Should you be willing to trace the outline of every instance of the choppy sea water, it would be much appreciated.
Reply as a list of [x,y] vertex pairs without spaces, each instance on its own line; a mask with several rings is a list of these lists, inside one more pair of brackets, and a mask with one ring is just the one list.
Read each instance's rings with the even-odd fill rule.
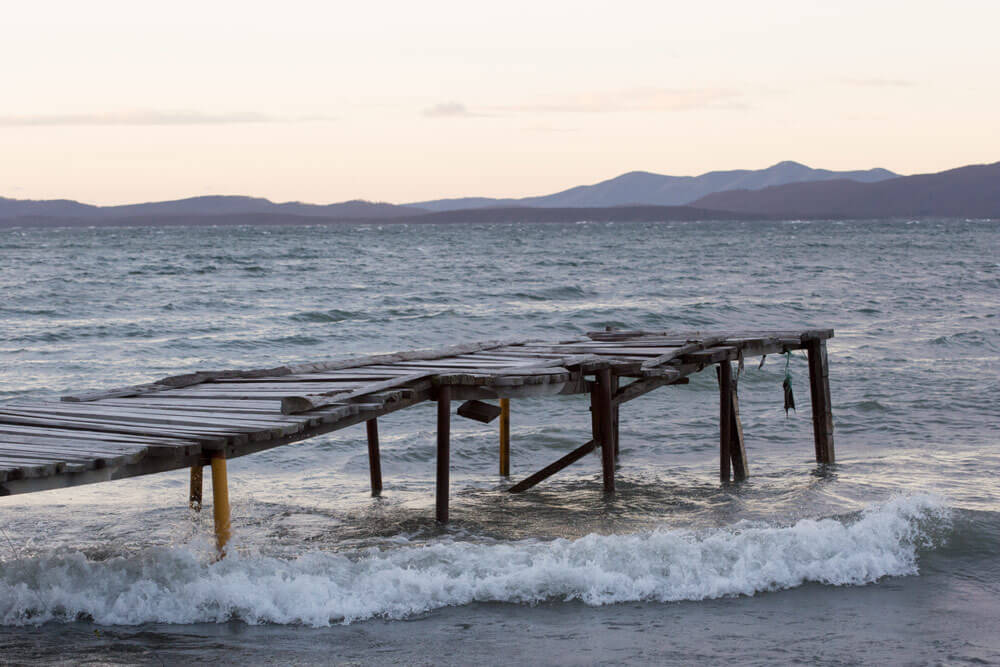
[[[623,407],[617,495],[604,497],[595,455],[522,495],[510,496],[497,473],[497,426],[453,419],[452,522],[445,529],[433,523],[434,407],[429,404],[380,419],[385,492],[378,500],[369,496],[365,433],[361,426],[229,462],[235,536],[232,556],[212,563],[211,514],[188,511],[186,471],[0,499],[0,663],[404,663],[408,664],[773,662],[925,664],[1000,661],[1000,402],[1000,222],[939,220],[902,222],[846,222],[166,228],[0,229],[0,401],[132,384],[195,369],[263,366],[505,337],[563,338],[608,326],[657,329],[833,327],[829,349],[838,464],[825,468],[814,463],[805,356],[793,355],[790,364],[799,411],[786,416],[782,407],[783,358],[748,365],[739,389],[751,476],[744,484],[718,484],[717,388],[711,371]],[[585,396],[512,401],[512,479],[521,479],[589,439],[590,423]]]

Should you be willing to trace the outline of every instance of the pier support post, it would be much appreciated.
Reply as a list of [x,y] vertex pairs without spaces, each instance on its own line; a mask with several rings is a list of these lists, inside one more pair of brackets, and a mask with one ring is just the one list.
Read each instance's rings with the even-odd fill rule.
[[[724,462],[728,449],[728,459],[731,465],[733,479],[737,481],[745,480],[749,474],[743,431],[740,418],[738,391],[738,382],[732,377],[731,364],[727,361],[720,364],[717,368],[717,375],[720,387],[720,478],[724,481],[729,481],[728,469]],[[723,426],[725,422],[727,409],[729,426],[727,437]],[[728,391],[723,377],[728,369]]]
[[732,385],[732,390],[730,395],[732,420],[730,429],[730,449],[733,477],[735,481],[745,480],[749,474],[744,436],[740,416],[738,392],[738,383],[734,381]]
[[199,463],[190,467],[190,479],[189,502],[189,507],[196,512],[200,512],[202,504],[203,492],[203,466]]
[[[620,404],[614,404],[613,411],[613,428],[614,454],[616,461],[620,454],[619,432],[620,412]],[[611,393],[612,397],[617,393],[620,387],[620,380],[617,375],[613,375],[611,379]]]
[[733,404],[731,398],[733,392],[732,379],[732,369],[729,361],[723,361],[717,368],[719,381],[720,403],[719,419],[720,427],[720,481],[725,482],[730,481],[731,463],[731,452],[733,417]]
[[591,399],[593,415],[598,429],[601,449],[603,484],[605,492],[611,493],[615,491],[614,469],[615,465],[613,427],[613,412],[610,368],[605,368],[595,371],[596,381],[593,386]]
[[226,546],[231,536],[231,521],[227,474],[227,462],[224,454],[220,453],[212,455],[211,462],[214,524],[218,554],[220,558],[224,557],[226,552]]
[[450,412],[451,390],[449,386],[445,385],[438,388],[437,403],[437,465],[436,488],[436,518],[438,522],[445,523],[449,520],[449,486],[450,452]]
[[816,460],[821,463],[835,463],[833,429],[834,431],[829,383],[828,358],[825,340],[811,340],[806,343],[810,378],[810,388]]
[[500,447],[499,458],[499,471],[501,476],[506,477],[510,476],[510,401],[506,398],[501,398],[499,402],[501,411],[500,415],[499,430],[499,443]]
[[382,478],[380,458],[378,428],[377,419],[366,420],[369,461],[370,466],[371,494],[374,498],[380,496],[382,491]]

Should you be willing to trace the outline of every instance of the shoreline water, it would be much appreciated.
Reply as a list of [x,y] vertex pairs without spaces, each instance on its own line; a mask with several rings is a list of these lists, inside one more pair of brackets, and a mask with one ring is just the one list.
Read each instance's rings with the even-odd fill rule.
[[[0,231],[0,281],[10,298],[0,305],[0,399],[49,398],[72,391],[130,384],[196,368],[260,366],[493,337],[497,325],[544,336],[614,326],[633,328],[779,328],[790,323],[834,326],[830,355],[838,463],[826,471],[814,465],[805,358],[793,355],[791,367],[800,411],[785,417],[781,397],[782,365],[770,358],[762,369],[747,368],[739,395],[752,477],[744,484],[719,486],[713,377],[634,401],[624,421],[617,497],[601,497],[598,460],[588,458],[528,493],[512,499],[496,476],[496,429],[469,422],[453,425],[453,526],[443,531],[432,522],[433,409],[380,423],[386,496],[370,499],[363,427],[235,460],[230,471],[238,559],[210,566],[211,518],[187,513],[185,472],[0,499],[0,579],[11,616],[0,627],[4,659],[17,665],[32,662],[385,662],[424,663],[493,662],[500,656],[559,663],[723,661],[739,662],[900,663],[996,661],[1000,535],[996,395],[1000,364],[1000,224],[961,222],[808,224],[780,223],[481,225],[474,227],[106,229]],[[556,400],[512,404],[512,466],[515,478],[549,463],[589,437],[586,401]],[[928,499],[951,523],[883,514],[891,527],[858,532],[867,508]],[[737,562],[750,587],[718,585],[721,598],[667,602],[676,582],[734,582]],[[64,620],[34,625],[16,614],[30,608]],[[855,585],[827,585],[818,573],[840,571]],[[351,600],[362,611],[350,625],[338,624]],[[372,610],[399,610],[396,621],[373,615]],[[457,576],[458,564],[472,562],[468,580]],[[611,604],[591,606],[572,598],[588,596]],[[897,549],[924,534],[930,544]],[[59,593],[35,582],[63,580]],[[414,287],[413,274],[435,279]],[[306,278],[320,289],[295,289]]]

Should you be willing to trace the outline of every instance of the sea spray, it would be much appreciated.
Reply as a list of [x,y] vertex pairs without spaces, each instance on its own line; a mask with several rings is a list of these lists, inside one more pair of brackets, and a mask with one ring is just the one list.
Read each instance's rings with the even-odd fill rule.
[[442,540],[429,545],[365,550],[346,555],[312,551],[290,560],[234,554],[221,562],[207,563],[201,550],[182,548],[152,548],[139,555],[94,561],[77,552],[4,562],[0,576],[0,619],[7,625],[90,619],[101,624],[228,622],[326,625],[375,617],[400,618],[442,607],[481,602],[535,603],[548,600],[578,600],[593,606],[634,601],[698,600],[787,589],[809,582],[837,585],[862,585],[884,577],[916,574],[919,548],[934,548],[950,525],[948,508],[933,496],[900,496],[846,518],[804,519],[788,527],[746,522],[708,531],[655,530],[629,535],[590,535],[574,540],[529,540],[507,543]]

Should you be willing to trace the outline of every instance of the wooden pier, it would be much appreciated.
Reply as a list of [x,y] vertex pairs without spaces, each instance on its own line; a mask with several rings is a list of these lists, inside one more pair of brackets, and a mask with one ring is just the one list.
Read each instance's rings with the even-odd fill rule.
[[816,461],[835,462],[826,344],[833,330],[684,332],[610,330],[564,341],[496,341],[267,369],[210,371],[170,377],[144,385],[42,401],[0,404],[0,496],[46,490],[187,468],[191,469],[190,506],[201,509],[203,466],[210,465],[217,544],[223,554],[230,530],[226,460],[291,443],[366,422],[372,495],[382,492],[377,418],[430,400],[437,403],[436,519],[448,521],[452,403],[461,401],[456,414],[488,423],[499,417],[499,473],[509,475],[510,400],[534,396],[584,394],[590,397],[593,439],[509,489],[522,492],[600,447],[604,492],[614,493],[620,405],[661,387],[688,382],[688,375],[716,365],[720,391],[720,480],[742,480],[749,474],[732,365],[749,358],[804,349],[808,353]]

